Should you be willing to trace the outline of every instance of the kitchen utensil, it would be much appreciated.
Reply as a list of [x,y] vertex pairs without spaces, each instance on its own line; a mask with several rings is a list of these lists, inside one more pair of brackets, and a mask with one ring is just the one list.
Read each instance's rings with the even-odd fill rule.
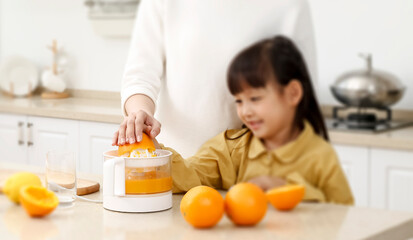
[[[81,179],[77,178],[77,195],[82,196],[80,195],[85,195],[93,193],[99,191],[100,187],[100,183],[91,180]],[[0,169],[0,193],[2,193],[4,184],[7,178],[11,176],[13,174],[19,172],[18,170],[6,169]],[[39,176],[43,183],[44,185],[45,175],[46,174],[34,173]],[[61,175],[61,179],[58,180],[59,183],[68,181],[62,176]]]
[[157,149],[155,152],[156,156],[144,158],[140,157],[118,157],[117,150],[108,151],[103,154],[104,161],[103,182],[103,206],[105,209],[122,212],[149,212],[165,210],[172,207],[172,181],[170,169],[170,157],[172,153],[170,151]]
[[[63,62],[65,66],[67,62],[66,58],[62,57],[62,47],[58,48],[57,41],[53,39],[52,45],[47,47],[52,51],[52,62],[51,67],[43,71],[41,78],[41,82],[46,91],[41,94],[41,97],[47,99],[58,99],[70,97],[68,93],[63,91],[66,89],[66,85],[62,76],[63,70],[61,65]],[[61,63],[60,65],[57,63]]]
[[372,58],[370,54],[360,54],[360,56],[366,60],[367,65],[366,69],[348,72],[340,76],[331,87],[331,90],[336,99],[342,103],[348,106],[367,108],[367,107],[382,108],[389,106],[400,100],[403,95],[405,88],[395,76],[387,72],[372,69]]
[[0,66],[0,86],[2,90],[12,95],[20,97],[28,95],[34,90],[35,90],[38,85],[39,80],[37,67],[31,62],[25,58],[20,56],[10,56],[4,60]]

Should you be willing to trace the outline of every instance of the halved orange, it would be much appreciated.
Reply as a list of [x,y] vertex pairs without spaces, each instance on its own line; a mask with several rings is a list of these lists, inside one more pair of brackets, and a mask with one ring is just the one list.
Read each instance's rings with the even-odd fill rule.
[[53,211],[59,204],[59,200],[55,194],[44,187],[40,186],[29,185],[24,187],[20,190],[20,200],[21,204],[28,214],[32,217],[42,217],[47,215]]
[[141,149],[145,150],[154,151],[155,150],[155,146],[151,138],[145,133],[142,134],[142,139],[140,142],[136,142],[132,144],[128,144],[120,145],[118,149],[118,156],[121,156],[125,154],[128,154],[128,158],[131,152],[136,149]]
[[304,196],[305,192],[305,187],[301,185],[285,185],[287,186],[278,187],[271,189],[266,192],[266,195],[269,201],[276,209],[284,211],[291,210],[296,207],[296,205],[300,203]]

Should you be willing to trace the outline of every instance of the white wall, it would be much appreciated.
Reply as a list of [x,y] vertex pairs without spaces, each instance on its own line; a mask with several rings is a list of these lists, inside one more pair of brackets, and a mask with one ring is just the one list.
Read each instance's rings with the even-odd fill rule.
[[[330,92],[329,87],[340,74],[346,71],[364,67],[364,62],[356,56],[360,52],[369,52],[373,54],[373,67],[388,71],[396,75],[408,87],[404,97],[394,108],[413,109],[413,0],[309,0],[312,9],[315,26],[318,55],[319,77],[319,95],[322,104],[337,104]],[[87,9],[82,0],[0,0],[0,60],[9,55],[20,54],[35,62],[41,67],[48,65],[51,60],[51,53],[45,47],[54,38],[64,45],[66,51],[70,54],[68,84],[70,88],[116,91],[120,90],[120,81],[129,45],[129,39],[113,39],[101,37],[95,34],[87,17]]]
[[413,109],[413,1],[408,0],[309,0],[311,5],[316,34],[319,74],[319,96],[322,103],[331,104],[338,104],[330,92],[329,87],[339,75],[346,71],[365,67],[365,62],[356,55],[360,52],[369,52],[373,54],[373,68],[381,69],[392,73],[398,77],[407,88],[404,97],[393,107],[401,109]]
[[53,39],[57,39],[58,44],[62,44],[68,55],[67,83],[69,88],[119,91],[123,67],[126,60],[129,43],[129,39],[113,39],[103,38],[95,34],[88,19],[87,10],[83,0],[0,0],[0,55],[1,59],[7,56],[16,54],[24,56],[34,62],[41,68],[49,66],[52,59],[51,51],[47,50],[46,45],[50,45]]

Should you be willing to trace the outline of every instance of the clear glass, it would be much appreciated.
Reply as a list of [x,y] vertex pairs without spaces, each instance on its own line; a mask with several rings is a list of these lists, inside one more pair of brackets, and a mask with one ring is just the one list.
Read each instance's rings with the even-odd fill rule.
[[72,205],[75,199],[77,189],[76,172],[76,164],[75,155],[73,152],[69,152],[49,151],[46,156],[46,187],[50,190],[54,192],[57,196],[59,200],[59,205],[64,205],[68,206]]

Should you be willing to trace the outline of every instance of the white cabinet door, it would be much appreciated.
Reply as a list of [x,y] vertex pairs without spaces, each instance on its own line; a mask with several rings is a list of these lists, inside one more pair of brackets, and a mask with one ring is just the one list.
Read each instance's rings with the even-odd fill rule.
[[360,147],[344,145],[334,145],[342,166],[343,170],[346,175],[353,193],[355,200],[355,206],[369,206],[369,149],[365,147]]
[[73,151],[77,157],[78,155],[78,130],[79,132],[78,121],[62,119],[38,117],[28,117],[28,131],[29,152],[28,150],[30,164],[41,166],[45,166],[46,153],[51,150],[60,151]]
[[24,164],[27,163],[27,143],[25,140],[26,118],[26,116],[19,115],[5,114],[1,113],[0,116],[0,149],[1,157],[0,161],[4,161]]
[[394,210],[404,210],[413,211],[413,151],[404,151],[373,148],[371,150],[371,187],[372,191],[371,198],[371,203],[372,207],[384,208]]
[[78,170],[82,172],[88,172],[93,173],[102,174],[103,170],[103,152],[118,148],[111,146],[113,134],[119,128],[119,124],[110,124],[93,122],[79,121],[80,147],[80,151],[79,166]]

